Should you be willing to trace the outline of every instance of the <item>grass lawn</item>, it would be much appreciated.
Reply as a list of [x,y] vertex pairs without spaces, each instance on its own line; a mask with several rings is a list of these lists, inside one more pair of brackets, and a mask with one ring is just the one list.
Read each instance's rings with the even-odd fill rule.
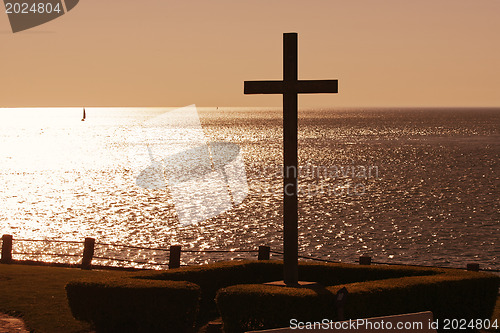
[[75,320],[71,314],[66,297],[65,286],[67,282],[79,278],[96,276],[104,274],[109,275],[122,275],[130,273],[114,271],[86,271],[74,268],[65,268],[19,265],[10,265],[0,264],[0,311],[19,316],[23,318],[29,330],[51,333],[62,332],[84,332],[89,331],[89,325]]
[[[37,332],[57,333],[62,332],[89,332],[89,325],[74,319],[71,314],[66,297],[65,286],[67,282],[75,279],[102,275],[115,276],[131,274],[127,272],[111,271],[85,271],[74,268],[65,268],[19,265],[10,265],[0,264],[0,311],[21,316],[30,330]],[[493,319],[497,319],[500,325],[500,296],[497,301]]]

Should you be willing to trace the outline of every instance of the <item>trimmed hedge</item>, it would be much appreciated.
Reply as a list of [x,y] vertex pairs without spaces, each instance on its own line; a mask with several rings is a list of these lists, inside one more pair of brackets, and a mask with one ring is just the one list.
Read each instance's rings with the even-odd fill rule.
[[[239,261],[220,262],[207,265],[185,267],[158,272],[135,273],[133,277],[143,279],[189,281],[200,286],[202,291],[200,306],[200,316],[197,323],[202,324],[219,316],[215,301],[215,297],[219,289],[238,284],[249,284],[262,283],[280,280],[283,276],[283,265],[281,261],[259,261],[243,260]],[[302,262],[299,271],[301,280],[318,282],[324,285],[334,285],[345,283],[392,278],[413,275],[424,275],[437,274],[431,269],[400,266],[396,267],[366,266],[342,264]]]
[[299,264],[299,276],[301,280],[318,282],[326,287],[300,289],[265,285],[259,283],[281,280],[283,271],[282,261],[232,261],[199,266],[184,267],[165,271],[132,273],[129,277],[116,280],[84,281],[72,282],[66,286],[69,302],[75,318],[93,322],[98,331],[127,332],[190,332],[195,322],[197,327],[218,316],[217,307],[223,319],[225,333],[240,333],[248,330],[287,327],[291,318],[303,321],[317,321],[325,318],[336,320],[335,294],[344,286],[350,291],[345,308],[345,317],[353,319],[430,310],[437,319],[465,318],[482,319],[490,318],[495,304],[499,281],[496,275],[458,270],[401,266],[337,264],[304,262]]
[[[409,277],[398,279],[391,279],[366,283],[357,283],[346,286],[350,293],[349,305],[346,309],[346,314],[351,318],[369,317],[394,313],[407,313],[428,310],[432,311],[436,319],[487,319],[491,318],[496,301],[499,285],[499,277],[492,274],[471,272],[456,270],[443,270],[443,273],[435,276]],[[377,304],[377,307],[369,306],[369,304]]]
[[[292,318],[302,321],[321,321],[324,317],[334,321],[338,320],[335,304],[335,295],[340,288],[346,287],[349,293],[345,307],[345,315],[347,319],[353,319],[432,310],[435,319],[487,319],[491,318],[499,285],[499,278],[492,274],[468,272],[467,271],[426,268],[421,270],[425,275],[353,283],[331,286],[320,289],[301,289],[261,285],[238,285],[219,290],[216,300],[224,322],[225,333],[239,333],[251,330],[288,327]],[[394,268],[404,271],[413,270],[413,268],[402,266],[397,267],[375,266],[376,270],[385,270],[395,273]],[[355,265],[352,270],[357,271]],[[431,270],[433,275],[428,274]]]
[[253,284],[251,285],[238,285],[222,289],[218,292],[216,300],[223,320],[225,333],[238,332],[274,328],[289,327],[292,318],[302,321],[320,321],[325,318],[335,320],[334,312],[335,306],[335,294],[331,294],[328,289],[292,288]]
[[197,314],[200,291],[199,286],[185,281],[151,281],[126,278],[99,280],[84,280],[71,282],[66,285],[67,298],[73,315],[76,319],[90,322],[98,332],[170,332],[175,333],[192,332]]
[[258,283],[268,282],[277,280],[282,277],[282,265],[278,263],[244,260],[246,261],[239,261],[221,262],[205,265],[184,267],[158,272],[135,273],[133,277],[137,279],[160,280],[188,281],[199,285],[201,289],[201,295],[199,317],[197,321],[199,324],[203,324],[218,317],[219,316],[215,301],[215,297],[218,290],[222,288],[237,284]]

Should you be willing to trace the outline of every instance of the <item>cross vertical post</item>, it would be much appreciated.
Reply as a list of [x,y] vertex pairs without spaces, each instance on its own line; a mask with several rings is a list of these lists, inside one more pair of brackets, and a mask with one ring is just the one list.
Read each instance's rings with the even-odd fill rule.
[[244,81],[244,94],[283,94],[283,138],[284,160],[283,173],[284,177],[283,190],[283,210],[284,274],[284,283],[288,286],[298,286],[298,168],[298,93],[338,93],[338,80],[298,80],[298,33],[284,33],[283,38],[283,81]]
[[283,100],[283,132],[284,184],[283,190],[284,202],[283,212],[284,224],[283,228],[284,244],[284,281],[286,285],[293,285],[298,283],[298,197],[297,190],[298,182],[297,178],[298,174],[298,96],[295,85],[298,80],[298,41],[297,34],[291,33],[284,35],[283,46],[283,79],[284,83]]

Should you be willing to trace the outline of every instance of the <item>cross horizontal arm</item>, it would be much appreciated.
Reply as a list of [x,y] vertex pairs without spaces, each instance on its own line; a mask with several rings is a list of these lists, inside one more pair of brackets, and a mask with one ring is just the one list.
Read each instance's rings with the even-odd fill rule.
[[281,94],[284,92],[283,85],[283,81],[244,81],[244,94]]
[[299,80],[297,83],[297,93],[338,93],[338,80]]
[[283,83],[283,81],[244,81],[244,94],[283,94],[285,90],[294,93],[338,93],[338,80],[299,80],[289,84]]

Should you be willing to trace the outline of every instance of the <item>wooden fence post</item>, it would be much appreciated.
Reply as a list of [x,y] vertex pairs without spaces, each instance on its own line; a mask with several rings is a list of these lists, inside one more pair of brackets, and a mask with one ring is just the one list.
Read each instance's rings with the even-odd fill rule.
[[92,266],[91,264],[94,253],[95,241],[95,240],[96,239],[87,237],[88,238],[85,238],[83,254],[82,262],[81,267],[82,269],[86,269],[90,270]]
[[477,263],[468,263],[467,266],[467,271],[474,271],[478,272],[480,269],[480,265]]
[[2,246],[0,262],[6,264],[10,264],[12,261],[12,250],[13,236],[11,235],[3,235],[2,238]]
[[180,267],[180,262],[182,245],[172,245],[170,246],[169,255],[169,269],[178,268]]
[[359,257],[359,264],[362,265],[371,265],[371,257],[367,255],[363,255]]
[[268,246],[259,246],[258,253],[258,260],[270,260],[270,247]]

